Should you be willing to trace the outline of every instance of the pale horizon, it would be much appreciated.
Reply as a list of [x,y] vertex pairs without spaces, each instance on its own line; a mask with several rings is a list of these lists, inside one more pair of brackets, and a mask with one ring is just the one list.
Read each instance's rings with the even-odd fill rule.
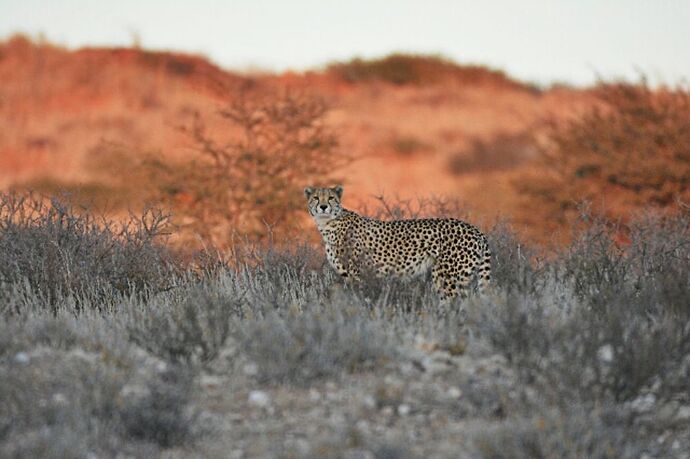
[[82,0],[47,1],[31,0],[16,2],[0,0],[0,40],[19,33],[35,38],[40,36],[52,43],[69,48],[92,46],[131,46],[136,43],[146,49],[176,51],[203,55],[224,68],[237,70],[256,69],[279,72],[290,70],[301,71],[356,57],[375,58],[398,52],[421,54],[439,54],[461,64],[478,64],[504,71],[513,78],[542,85],[557,83],[588,85],[600,78],[637,81],[643,73],[654,83],[674,84],[687,81],[690,76],[690,2],[671,0],[661,3],[642,0],[600,2],[589,0],[579,2],[535,0],[514,3],[494,1],[484,2],[430,0],[423,3],[412,1],[354,1],[347,4],[302,0],[292,2],[203,0],[195,2],[152,0],[146,1],[122,0],[115,4]]

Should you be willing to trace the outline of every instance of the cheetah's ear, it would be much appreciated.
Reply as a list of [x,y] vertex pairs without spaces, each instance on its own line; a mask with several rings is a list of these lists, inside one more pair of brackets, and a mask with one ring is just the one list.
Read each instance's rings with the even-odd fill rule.
[[333,188],[339,200],[340,199],[342,198],[343,191],[343,187],[340,185],[338,185]]
[[304,193],[306,198],[310,198],[313,193],[314,193],[314,189],[311,187],[307,187],[304,189]]

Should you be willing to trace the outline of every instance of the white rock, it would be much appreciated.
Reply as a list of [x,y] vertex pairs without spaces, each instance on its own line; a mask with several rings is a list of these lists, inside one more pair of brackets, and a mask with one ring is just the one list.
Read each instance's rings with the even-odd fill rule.
[[597,356],[601,362],[607,363],[611,363],[614,358],[614,349],[609,343],[600,347],[597,352]]
[[409,414],[411,410],[410,406],[407,404],[400,404],[397,409],[398,414],[401,416],[405,416]]
[[456,399],[460,398],[462,395],[462,391],[457,387],[451,387],[447,392],[450,397]]
[[375,455],[371,452],[367,450],[355,449],[348,449],[341,454],[344,459],[374,459]]
[[65,405],[69,402],[68,401],[67,397],[63,394],[58,392],[59,393],[54,393],[52,398],[54,403],[61,405]]
[[648,393],[649,394],[642,395],[636,398],[631,402],[631,406],[633,410],[639,413],[644,412],[651,410],[654,406],[656,402],[656,398],[654,394]]
[[267,407],[271,402],[270,396],[266,392],[258,390],[250,392],[248,399],[249,404],[260,407]]
[[243,371],[246,376],[255,376],[259,373],[259,369],[257,364],[253,362],[248,362],[250,363],[245,364],[243,368]]
[[30,360],[30,359],[29,355],[25,352],[19,352],[14,356],[14,360],[16,363],[23,364],[28,364]]
[[681,421],[686,421],[690,420],[690,405],[684,405],[679,408],[676,414],[676,418]]
[[363,406],[369,409],[375,409],[377,405],[375,397],[371,395],[367,395],[363,397],[362,402]]

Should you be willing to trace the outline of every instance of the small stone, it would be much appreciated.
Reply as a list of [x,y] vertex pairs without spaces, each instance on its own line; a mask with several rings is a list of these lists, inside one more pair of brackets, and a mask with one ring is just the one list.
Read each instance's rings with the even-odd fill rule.
[[407,404],[400,404],[397,409],[398,414],[401,416],[405,416],[409,414],[411,410],[410,406]]
[[614,358],[614,348],[609,344],[600,347],[597,352],[597,356],[601,362],[606,363],[611,363]]
[[652,394],[646,394],[638,397],[631,402],[631,408],[635,411],[639,413],[646,412],[652,409],[656,402],[656,397]]
[[59,405],[66,405],[68,401],[67,397],[64,394],[60,393],[55,393],[52,398],[55,403]]
[[14,356],[14,360],[16,363],[23,364],[28,364],[30,360],[30,359],[29,355],[25,352],[19,352]]
[[348,449],[341,454],[344,459],[374,459],[375,455],[371,451],[359,449]]
[[248,362],[250,363],[245,364],[243,368],[243,371],[246,376],[250,376],[250,377],[258,375],[259,369],[257,364],[253,362]]
[[266,392],[258,390],[250,392],[248,399],[249,404],[259,407],[267,407],[271,401],[270,396]]
[[381,411],[381,413],[385,416],[390,416],[393,414],[393,410],[391,406],[385,406]]
[[689,421],[690,419],[690,405],[684,405],[679,408],[676,414],[676,419],[680,421]]
[[456,399],[460,398],[462,395],[462,391],[457,387],[452,387],[447,391],[449,397]]
[[372,409],[376,408],[377,405],[375,397],[374,397],[370,395],[366,395],[362,400],[362,404],[365,408]]

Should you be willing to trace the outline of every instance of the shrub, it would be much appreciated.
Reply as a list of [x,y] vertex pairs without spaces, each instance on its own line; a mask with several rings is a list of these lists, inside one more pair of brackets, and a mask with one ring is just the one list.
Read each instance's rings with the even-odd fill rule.
[[651,89],[644,80],[638,84],[621,83],[601,85],[593,92],[599,102],[581,116],[566,122],[549,122],[548,140],[538,161],[539,175],[529,180],[522,178],[514,184],[530,200],[525,204],[531,212],[570,222],[576,218],[578,202],[585,200],[596,202],[605,195],[608,209],[613,215],[624,217],[633,209],[649,206],[665,209],[673,208],[679,199],[687,203],[690,199],[690,147],[690,92],[684,87]]
[[[644,453],[665,458],[687,449],[687,395],[690,391],[690,242],[689,217],[647,213],[624,227],[625,241],[610,236],[621,229],[605,220],[586,216],[571,245],[551,251],[523,245],[505,223],[486,231],[493,251],[493,283],[488,293],[442,309],[427,279],[407,281],[369,278],[351,285],[343,282],[323,262],[323,253],[302,244],[287,252],[275,245],[266,249],[258,245],[235,252],[232,265],[208,255],[200,269],[164,274],[170,288],[158,290],[143,282],[122,293],[115,289],[82,296],[80,314],[74,314],[74,298],[62,298],[60,307],[45,311],[46,299],[25,277],[5,281],[0,293],[0,456],[172,455],[226,454],[228,444],[249,454],[337,455],[367,450],[385,457],[409,450],[418,455],[463,454],[474,457],[636,457]],[[382,198],[377,214],[398,217],[461,213],[457,205],[444,200],[393,201]],[[325,418],[305,441],[283,442],[284,433]],[[212,423],[223,431],[222,437],[196,442]],[[247,396],[257,389],[266,392],[267,403],[252,403]],[[391,449],[414,430],[418,441]],[[27,264],[40,264],[44,259],[30,256]],[[236,412],[251,423],[236,423]]]
[[459,65],[443,57],[435,55],[419,55],[395,53],[382,58],[366,60],[358,57],[347,62],[330,64],[327,70],[332,74],[345,81],[353,83],[372,81],[380,81],[396,85],[429,85],[441,83],[453,80],[466,84],[492,84],[520,89],[527,89],[524,85],[509,79],[503,72],[492,70],[482,66],[466,65]]
[[488,140],[474,140],[468,148],[451,154],[448,164],[448,170],[455,175],[460,175],[469,173],[498,171],[510,169],[522,164],[533,157],[537,152],[534,140],[525,132],[516,134],[501,133]]
[[41,178],[14,185],[13,190],[20,193],[28,191],[34,192],[43,196],[69,196],[69,203],[78,208],[105,209],[111,208],[126,209],[133,197],[132,190],[120,185],[114,186],[98,181],[74,183],[48,178]]
[[509,292],[517,292],[525,294],[533,294],[543,289],[543,273],[546,268],[546,264],[540,251],[529,245],[521,243],[517,235],[506,222],[499,222],[486,232],[492,254],[491,267],[492,284],[499,286]]
[[399,154],[401,156],[410,156],[423,151],[429,151],[433,150],[433,146],[428,144],[414,136],[408,135],[404,136],[396,137],[391,141],[391,146],[395,153]]
[[352,307],[344,309],[345,304],[334,307],[309,309],[299,314],[283,316],[278,313],[272,313],[262,320],[248,321],[236,330],[242,347],[248,358],[258,366],[258,377],[261,382],[294,384],[302,385],[311,383],[314,379],[339,377],[343,372],[352,372],[374,367],[378,363],[393,356],[394,348],[389,341],[387,334],[376,321],[369,320],[364,312]]
[[573,406],[566,412],[550,411],[538,416],[521,419],[513,419],[496,426],[485,426],[483,431],[475,433],[472,440],[478,456],[485,458],[502,458],[506,459],[531,458],[628,458],[639,457],[642,449],[635,436],[633,429],[626,428],[626,419],[614,409],[603,410],[599,409],[591,413],[579,406]]
[[362,213],[372,218],[393,220],[400,219],[435,218],[451,218],[468,219],[468,212],[463,203],[456,198],[450,198],[442,196],[433,196],[429,198],[419,197],[415,199],[402,199],[398,196],[390,197],[382,194],[374,197],[375,201],[375,205],[370,208],[364,206]]
[[235,314],[239,314],[242,296],[230,280],[218,277],[214,285],[192,286],[175,295],[160,299],[152,298],[148,299],[146,310],[139,309],[137,300],[129,306],[130,315],[126,325],[131,340],[158,357],[174,363],[205,364],[216,358],[230,334],[230,319]]
[[176,368],[165,372],[149,382],[144,395],[128,399],[118,411],[119,418],[123,425],[125,435],[136,440],[152,442],[164,448],[184,444],[195,438],[198,433],[194,431],[195,413],[189,410],[189,404],[192,394],[192,375],[183,369]]
[[[91,455],[112,456],[118,454],[160,454],[160,449],[191,443],[202,433],[197,427],[195,411],[190,405],[193,376],[188,370],[172,366],[162,371],[121,339],[118,333],[101,322],[60,314],[56,317],[39,313],[21,322],[14,320],[2,323],[2,331],[12,337],[12,354],[0,357],[0,454],[4,457],[78,457]],[[96,334],[90,325],[102,328]],[[71,335],[65,342],[64,334]]]
[[216,246],[226,246],[230,243],[228,235],[232,233],[245,235],[252,240],[265,240],[270,232],[293,229],[290,217],[303,208],[302,190],[305,184],[323,180],[345,162],[346,154],[334,154],[338,139],[323,123],[328,107],[323,100],[314,96],[285,93],[280,95],[270,92],[246,91],[234,95],[227,107],[218,112],[228,132],[225,138],[213,137],[206,129],[207,120],[197,115],[193,125],[183,129],[195,143],[200,157],[181,167],[169,167],[154,161],[149,163],[154,182],[159,184],[159,198],[168,200],[181,214],[182,227],[191,230]]
[[104,219],[99,219],[88,212],[80,212],[66,201],[54,198],[48,201],[32,194],[1,194],[0,199],[0,280],[5,286],[25,283],[46,300],[46,307],[57,309],[61,298],[72,297],[78,306],[86,296],[96,296],[105,307],[114,294],[147,289],[158,291],[167,288],[168,276],[176,268],[170,252],[157,241],[164,236],[168,222],[168,216],[159,210],[151,209],[120,224]]
[[[636,224],[638,234],[648,234],[653,229],[663,229],[658,237],[634,238],[631,246],[624,250],[614,245],[601,227],[592,222],[568,250],[546,265],[540,275],[543,283],[534,291],[517,289],[470,308],[467,322],[504,354],[528,383],[537,385],[545,396],[551,396],[556,403],[569,403],[573,400],[596,404],[634,400],[656,383],[658,396],[671,398],[686,385],[676,372],[677,364],[690,349],[690,311],[685,300],[690,292],[690,282],[685,275],[678,278],[677,269],[690,269],[690,251],[688,247],[688,220],[678,216],[663,224],[654,220]],[[654,275],[651,266],[659,266],[671,265],[668,275]],[[673,289],[663,288],[672,279]]]

